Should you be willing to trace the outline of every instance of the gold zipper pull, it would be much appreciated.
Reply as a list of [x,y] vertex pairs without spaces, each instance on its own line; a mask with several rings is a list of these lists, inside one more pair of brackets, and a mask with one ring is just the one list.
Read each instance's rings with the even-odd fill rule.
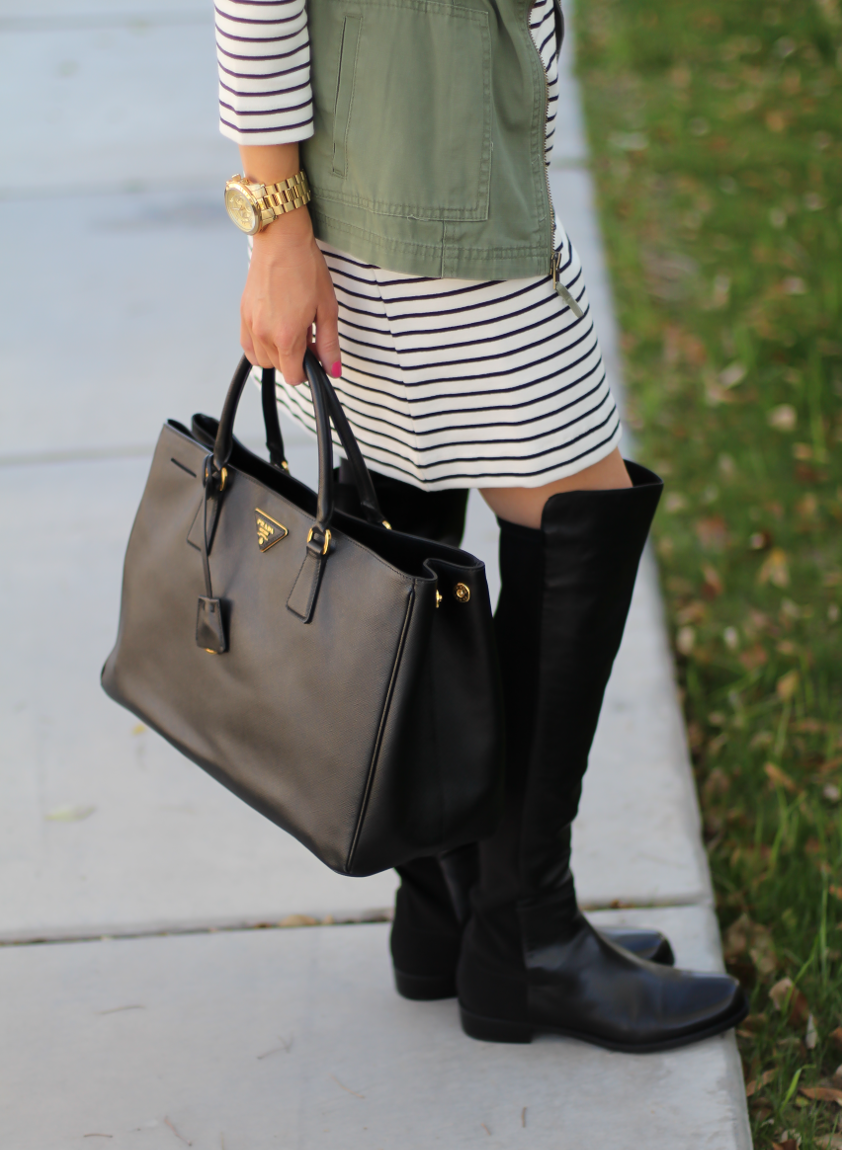
[[551,261],[552,276],[554,288],[578,319],[583,318],[584,312],[576,300],[559,278],[559,273],[560,253],[554,251]]

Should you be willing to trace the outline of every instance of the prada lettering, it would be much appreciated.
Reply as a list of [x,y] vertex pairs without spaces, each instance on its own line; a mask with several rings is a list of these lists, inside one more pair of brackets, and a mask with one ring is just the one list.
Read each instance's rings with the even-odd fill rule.
[[278,542],[288,535],[288,531],[284,526],[273,519],[266,513],[259,508],[255,508],[255,515],[259,549],[263,552],[267,551]]

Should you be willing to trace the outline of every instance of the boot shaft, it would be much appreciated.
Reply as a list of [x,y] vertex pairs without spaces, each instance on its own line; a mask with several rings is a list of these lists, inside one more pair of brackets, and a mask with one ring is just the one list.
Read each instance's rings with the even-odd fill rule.
[[548,499],[539,531],[500,521],[501,597],[495,623],[504,687],[507,730],[507,812],[500,830],[481,846],[482,874],[479,902],[489,906],[518,905],[524,912],[541,902],[573,909],[576,901],[569,869],[570,833],[609,675],[620,645],[641,556],[663,485],[650,470],[628,463],[633,486],[626,489],[564,492]]

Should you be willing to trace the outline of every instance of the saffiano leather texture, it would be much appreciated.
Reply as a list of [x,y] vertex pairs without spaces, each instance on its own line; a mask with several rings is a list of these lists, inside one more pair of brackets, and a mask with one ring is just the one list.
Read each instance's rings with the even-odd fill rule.
[[[370,477],[328,378],[309,352],[305,364],[318,424],[319,490],[314,492],[284,471],[282,443],[273,454],[278,467],[251,453],[233,438],[234,417],[251,365],[243,358],[232,381],[218,425],[207,416],[194,417],[195,434],[172,419],[162,429],[127,549],[117,642],[102,671],[103,689],[226,787],[296,838],[336,872],[366,876],[421,855],[449,850],[493,832],[502,811],[502,705],[484,564],[463,550],[391,530],[385,526]],[[352,469],[364,518],[336,510],[329,411]]]

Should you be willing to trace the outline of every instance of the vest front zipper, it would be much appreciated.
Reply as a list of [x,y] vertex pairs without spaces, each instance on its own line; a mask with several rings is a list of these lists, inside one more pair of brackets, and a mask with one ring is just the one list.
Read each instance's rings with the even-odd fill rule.
[[[551,254],[550,259],[550,270],[554,288],[578,319],[583,318],[584,312],[574,297],[560,279],[560,254],[555,248],[555,220],[548,166],[546,160],[546,129],[549,106],[549,87],[546,69],[532,34],[530,25],[528,24],[529,35],[539,59],[544,81],[544,103],[542,160],[547,192],[547,198],[549,207],[550,239]],[[556,43],[557,65],[560,56],[561,44]]]
[[554,251],[551,260],[551,269],[554,287],[556,291],[570,308],[574,315],[579,319],[583,318],[584,312],[574,297],[560,279],[560,268],[561,256],[560,252]]

